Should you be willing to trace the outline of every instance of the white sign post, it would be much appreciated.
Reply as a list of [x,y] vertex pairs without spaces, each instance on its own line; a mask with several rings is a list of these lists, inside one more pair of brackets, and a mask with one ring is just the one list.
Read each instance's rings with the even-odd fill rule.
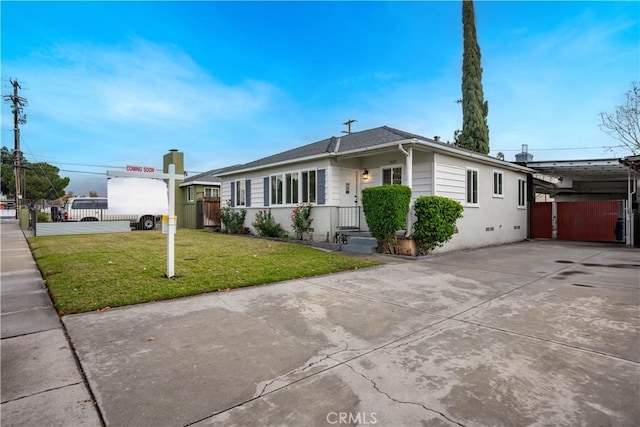
[[175,214],[175,183],[176,179],[184,179],[184,176],[175,174],[175,164],[168,164],[168,173],[156,172],[154,168],[150,167],[132,166],[127,166],[125,171],[107,171],[107,176],[118,177],[133,177],[144,178],[165,179],[169,180],[168,189],[169,194],[168,201],[168,210],[167,255],[167,278],[171,278],[175,276],[174,260],[175,236],[176,229]]

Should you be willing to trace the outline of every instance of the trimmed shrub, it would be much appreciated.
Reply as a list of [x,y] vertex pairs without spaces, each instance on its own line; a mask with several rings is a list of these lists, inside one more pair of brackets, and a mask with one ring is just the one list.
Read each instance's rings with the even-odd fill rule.
[[265,209],[257,212],[256,211],[255,220],[252,224],[253,226],[261,237],[271,237],[280,238],[286,236],[286,232],[279,223],[276,223],[271,213],[271,209],[267,210]]
[[391,253],[395,253],[396,243],[396,231],[406,229],[406,224],[411,198],[411,191],[409,187],[397,185],[382,185],[384,186],[366,188],[362,192],[362,204],[368,227],[371,234],[378,242],[379,247],[385,248]]
[[244,224],[247,213],[245,209],[241,209],[236,211],[231,205],[230,200],[227,200],[226,205],[221,208],[220,216],[222,224],[224,225],[224,231],[231,234],[243,234],[245,230]]
[[37,212],[37,217],[36,221],[39,223],[49,222],[50,220],[50,214],[46,212]]
[[453,235],[457,230],[456,225],[456,221],[462,217],[463,206],[458,202],[448,198],[439,196],[424,196],[419,198],[415,201],[414,212],[417,218],[413,225],[413,237],[420,250],[423,254],[438,247],[442,246],[451,239]]

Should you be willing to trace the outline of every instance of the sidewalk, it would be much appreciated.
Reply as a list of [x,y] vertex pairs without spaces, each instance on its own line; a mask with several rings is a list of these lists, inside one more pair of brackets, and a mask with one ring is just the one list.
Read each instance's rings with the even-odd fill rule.
[[41,276],[17,221],[12,219],[2,219],[0,225],[0,259],[1,339],[0,343],[1,363],[1,416],[0,425],[5,426],[68,425],[101,426],[102,422],[86,386],[58,316],[52,304]]

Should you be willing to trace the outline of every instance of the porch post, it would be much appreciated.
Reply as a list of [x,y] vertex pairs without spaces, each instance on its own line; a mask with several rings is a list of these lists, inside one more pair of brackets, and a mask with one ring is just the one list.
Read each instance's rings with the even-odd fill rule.
[[412,207],[414,200],[412,185],[413,169],[413,148],[409,147],[407,151],[406,163],[407,175],[407,185],[412,191],[409,210],[407,217],[405,237],[409,237],[412,233]]
[[632,208],[633,204],[632,199],[633,194],[632,191],[633,188],[631,179],[632,177],[631,170],[631,166],[627,164],[628,170],[628,198],[626,202],[625,211],[625,245],[634,247],[633,222],[633,212]]

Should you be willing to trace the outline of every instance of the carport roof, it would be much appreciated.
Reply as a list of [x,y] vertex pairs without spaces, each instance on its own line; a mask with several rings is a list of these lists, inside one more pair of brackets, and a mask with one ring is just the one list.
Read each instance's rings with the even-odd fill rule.
[[601,195],[607,195],[613,199],[624,197],[628,190],[629,168],[638,169],[640,156],[631,156],[624,158],[547,161],[535,162],[527,162],[526,166],[538,172],[534,177],[537,192],[555,195],[562,194]]
[[574,160],[547,161],[535,162],[527,162],[526,166],[535,170],[542,174],[565,179],[568,178],[574,181],[595,181],[599,182],[610,181],[626,181],[628,176],[628,167],[621,163],[621,159],[617,158],[612,158],[608,159]]

